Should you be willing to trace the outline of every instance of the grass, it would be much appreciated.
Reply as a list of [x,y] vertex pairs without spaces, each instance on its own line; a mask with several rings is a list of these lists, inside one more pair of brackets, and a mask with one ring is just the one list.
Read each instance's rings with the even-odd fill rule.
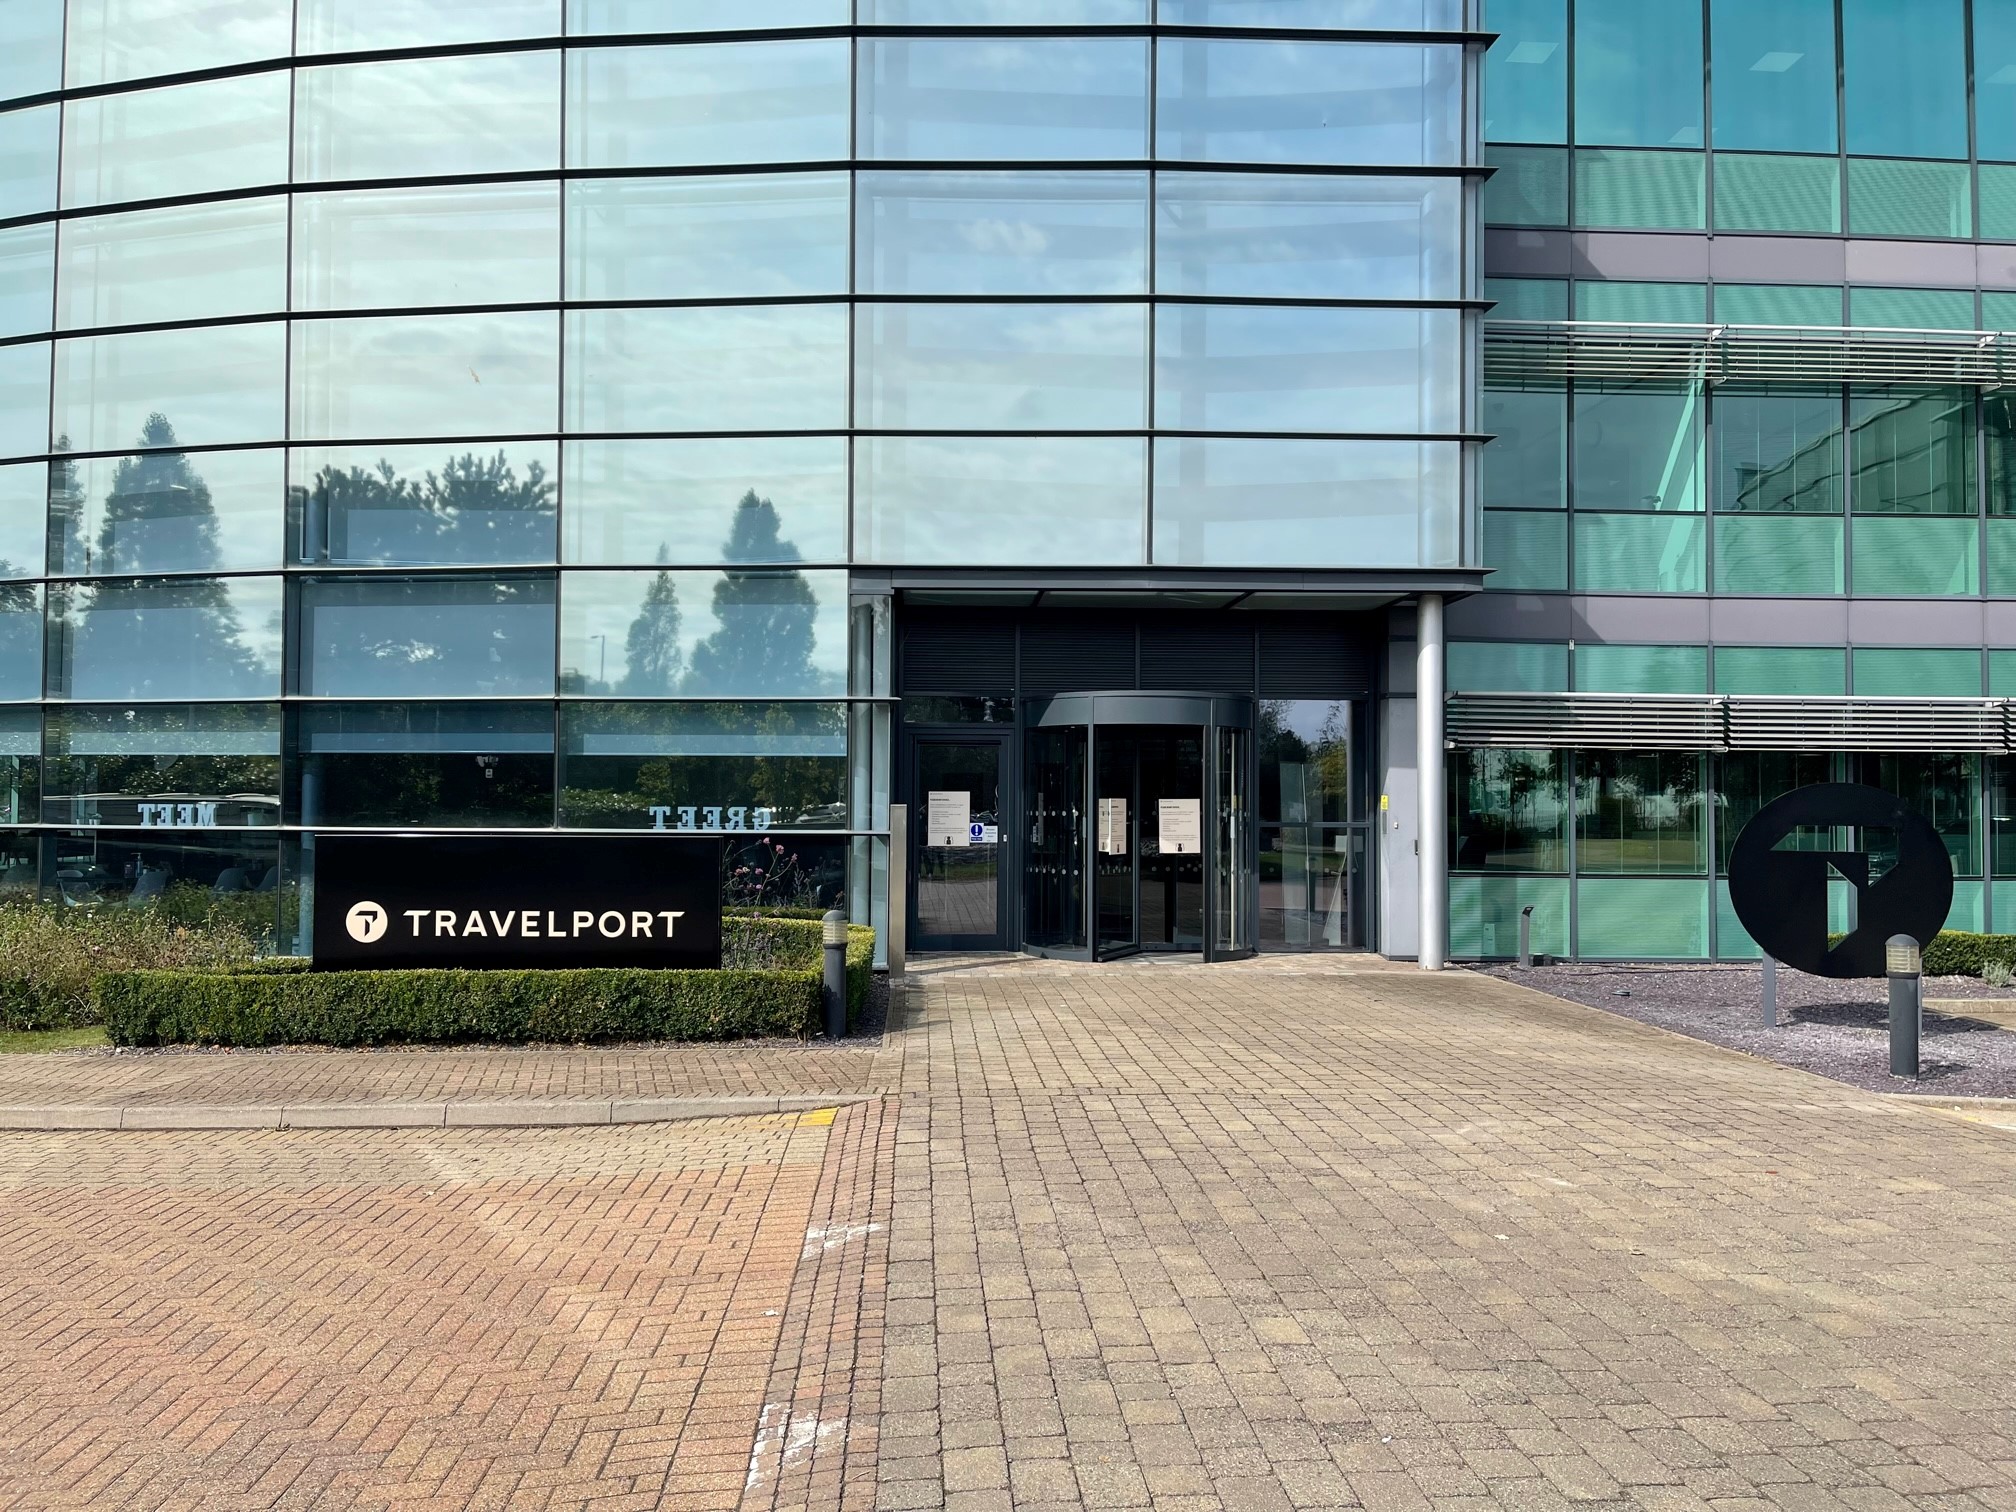
[[110,1043],[102,1026],[91,1025],[81,1027],[23,1031],[0,1031],[0,1054],[29,1054],[80,1049],[104,1048]]

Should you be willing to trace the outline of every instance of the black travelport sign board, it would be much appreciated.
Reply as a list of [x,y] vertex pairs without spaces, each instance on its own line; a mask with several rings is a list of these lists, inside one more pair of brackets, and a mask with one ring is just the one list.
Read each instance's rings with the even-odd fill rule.
[[718,968],[722,962],[720,840],[682,837],[407,837],[324,835],[314,843],[313,962],[318,969],[647,967],[652,968]]

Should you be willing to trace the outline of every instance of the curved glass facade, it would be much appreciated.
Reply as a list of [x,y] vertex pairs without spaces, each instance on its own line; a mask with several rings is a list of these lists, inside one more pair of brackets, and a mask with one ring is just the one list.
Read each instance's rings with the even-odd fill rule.
[[809,890],[871,916],[889,802],[890,598],[864,568],[1465,568],[1477,560],[1466,504],[1473,414],[1476,41],[1452,0],[792,0],[749,6],[551,0],[7,0],[0,25],[0,700],[17,782],[8,880],[83,901],[183,885],[276,892],[311,872],[315,830],[345,827],[789,830]]

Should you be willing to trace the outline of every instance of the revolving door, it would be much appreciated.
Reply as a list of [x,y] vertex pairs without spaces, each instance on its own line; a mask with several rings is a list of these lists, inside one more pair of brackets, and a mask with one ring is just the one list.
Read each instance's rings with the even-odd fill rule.
[[1254,952],[1257,860],[1251,816],[1254,704],[1248,697],[1198,694],[1064,694],[1024,704],[1024,947],[1033,953],[1079,959],[1107,959],[1149,951],[1199,952],[1208,960],[1234,959]]

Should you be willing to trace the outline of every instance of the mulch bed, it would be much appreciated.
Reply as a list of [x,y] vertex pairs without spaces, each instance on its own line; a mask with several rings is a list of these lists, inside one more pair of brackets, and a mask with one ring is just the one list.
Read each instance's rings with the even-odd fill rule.
[[[1883,979],[1846,981],[1814,977],[1781,968],[1778,974],[1779,1028],[1761,1026],[1761,968],[1756,965],[1650,965],[1577,963],[1518,970],[1506,964],[1472,968],[1549,994],[1875,1091],[1945,1097],[2016,1098],[2016,1029],[1964,1016],[1965,1008],[1927,1007],[1923,1021],[1920,1080],[1893,1078],[1888,1072],[1887,984]],[[1925,999],[1969,999],[2016,1016],[2016,990],[1993,988],[1972,977],[1925,978]]]

